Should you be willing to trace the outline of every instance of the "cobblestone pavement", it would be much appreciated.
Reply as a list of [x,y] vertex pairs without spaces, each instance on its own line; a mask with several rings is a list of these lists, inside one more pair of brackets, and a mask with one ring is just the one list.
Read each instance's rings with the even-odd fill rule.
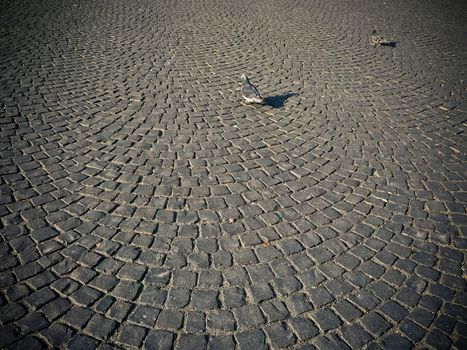
[[[466,231],[466,75],[467,1],[352,1],[348,0],[172,1],[14,1],[0,2],[1,169],[0,195],[0,349],[70,348],[219,349],[345,349],[366,347],[370,349],[466,349],[467,302],[465,273]],[[243,105],[240,94],[240,73],[247,73],[267,98],[266,106]],[[398,43],[396,47],[370,47],[368,37],[373,27]]]

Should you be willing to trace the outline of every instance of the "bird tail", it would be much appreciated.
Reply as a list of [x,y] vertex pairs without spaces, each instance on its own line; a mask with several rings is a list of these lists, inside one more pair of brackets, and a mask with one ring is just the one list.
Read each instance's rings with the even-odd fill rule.
[[264,103],[264,99],[260,96],[255,96],[253,99],[254,103],[262,104]]

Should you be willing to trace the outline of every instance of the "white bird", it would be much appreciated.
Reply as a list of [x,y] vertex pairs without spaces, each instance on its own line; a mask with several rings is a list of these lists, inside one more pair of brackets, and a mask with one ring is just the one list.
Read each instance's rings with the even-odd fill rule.
[[249,103],[254,103],[263,104],[264,100],[257,88],[251,83],[245,73],[241,75],[243,85],[241,90],[242,96],[248,104]]
[[377,33],[376,29],[373,29],[370,35],[369,41],[370,43],[370,45],[372,45],[375,47],[377,47],[381,45],[393,46],[394,47],[396,43],[395,42],[386,40],[385,38]]

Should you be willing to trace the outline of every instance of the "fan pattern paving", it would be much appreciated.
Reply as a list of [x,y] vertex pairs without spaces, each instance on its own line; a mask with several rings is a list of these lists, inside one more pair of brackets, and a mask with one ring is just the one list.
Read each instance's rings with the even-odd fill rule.
[[[113,348],[176,349],[345,349],[466,348],[466,287],[465,283],[466,215],[466,71],[467,3],[460,1],[283,1],[271,0],[247,1],[61,1],[43,0],[31,2],[11,1],[2,3],[0,37],[0,166],[0,347],[10,349],[65,347],[72,349]],[[249,75],[266,98],[268,105],[244,105],[240,94],[242,72]],[[374,26],[387,38],[397,42],[396,47],[371,47],[367,41]]]

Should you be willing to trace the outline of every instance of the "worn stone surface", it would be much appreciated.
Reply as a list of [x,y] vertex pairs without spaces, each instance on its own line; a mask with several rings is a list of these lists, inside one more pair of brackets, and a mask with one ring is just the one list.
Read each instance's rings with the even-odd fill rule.
[[[465,348],[467,319],[465,273],[466,226],[466,71],[467,3],[463,1],[283,1],[271,0],[249,1],[59,1],[47,0],[38,2],[5,1],[0,14],[0,345],[9,348],[242,349],[292,348],[297,349],[344,349]],[[266,97],[265,106],[243,105],[240,93],[240,75],[246,72]],[[372,48],[367,40],[374,26],[397,46]]]

